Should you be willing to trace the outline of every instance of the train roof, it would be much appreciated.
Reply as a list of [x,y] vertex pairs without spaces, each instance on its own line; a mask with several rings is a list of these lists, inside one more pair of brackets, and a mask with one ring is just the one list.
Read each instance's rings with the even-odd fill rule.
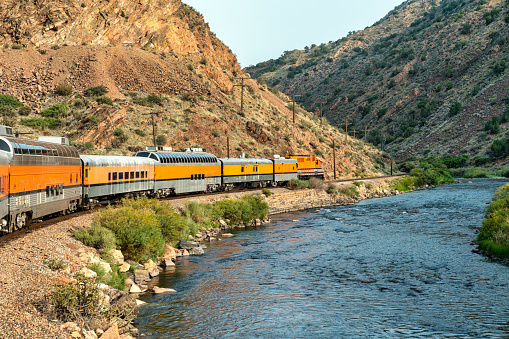
[[138,157],[122,156],[114,156],[92,155],[81,155],[80,157],[83,162],[85,166],[102,167],[125,166],[154,166],[156,162],[152,159]]
[[149,152],[145,151],[136,153],[133,157],[143,157],[153,159],[161,163],[216,163],[219,161],[215,155],[208,153],[199,153],[175,152],[169,153]]
[[223,164],[232,165],[263,165],[268,164],[272,165],[273,164],[272,160],[264,158],[221,158],[219,159]]
[[13,155],[28,155],[51,156],[71,158],[79,158],[79,154],[76,148],[69,146],[48,142],[1,136],[0,139],[0,150]]

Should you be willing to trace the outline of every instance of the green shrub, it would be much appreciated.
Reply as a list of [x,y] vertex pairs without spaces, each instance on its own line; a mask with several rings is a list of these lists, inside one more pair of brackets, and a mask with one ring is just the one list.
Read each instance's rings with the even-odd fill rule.
[[61,260],[54,258],[53,258],[48,261],[43,261],[44,264],[48,265],[48,266],[52,271],[56,271],[65,270],[66,268],[66,267],[65,263]]
[[66,83],[63,83],[56,86],[55,91],[58,95],[65,96],[71,95],[73,90],[72,86]]
[[339,195],[340,194],[342,194],[348,197],[353,198],[359,197],[360,194],[355,185],[343,185],[338,188]]
[[23,106],[19,108],[18,112],[20,115],[24,115],[24,116],[28,115],[32,112],[32,108],[29,106]]
[[288,184],[289,187],[293,189],[304,189],[309,188],[310,185],[309,180],[303,180],[295,179],[291,179],[289,183]]
[[50,118],[59,118],[68,116],[69,108],[67,105],[63,104],[55,104],[49,108],[42,111],[41,114],[43,117]]
[[153,104],[162,105],[162,98],[159,96],[155,94],[151,94],[147,96],[147,101]]
[[410,191],[415,187],[416,183],[416,178],[411,176],[403,176],[405,177],[395,179],[391,182],[390,187],[391,189],[400,191],[401,192],[406,192]]
[[80,274],[75,275],[76,282],[71,282],[61,285],[54,286],[51,292],[50,301],[53,306],[54,306],[58,316],[63,321],[79,319],[83,316],[91,316],[96,315],[100,312],[101,304],[101,299],[99,287],[95,282],[95,278],[87,278]]
[[144,137],[147,135],[146,132],[140,129],[136,129],[134,132],[138,135]]
[[113,104],[113,100],[110,98],[106,96],[101,96],[96,98],[96,102],[98,102],[100,104],[112,105]]
[[453,116],[458,114],[463,108],[461,104],[462,103],[456,102],[452,104],[449,109],[449,116]]
[[89,87],[86,91],[85,89],[84,95],[87,96],[104,96],[107,92],[108,94],[108,89],[103,85],[99,85],[101,86]]
[[62,122],[60,119],[52,118],[53,117],[43,118],[39,118],[35,117],[37,118],[31,118],[23,119],[21,122],[22,125],[38,129],[44,129],[46,128],[55,129],[61,126]]
[[158,219],[151,210],[143,209],[135,209],[128,206],[115,209],[110,206],[97,213],[94,219],[94,223],[112,230],[116,237],[118,246],[126,258],[132,259],[139,262],[145,262],[163,254],[165,249],[165,242],[160,227]]
[[0,95],[0,107],[5,106],[9,106],[13,108],[17,108],[23,106],[23,104],[11,95]]
[[479,169],[469,169],[465,171],[463,176],[466,178],[487,178],[491,176],[489,172],[485,170]]
[[482,249],[494,255],[502,257],[509,258],[509,205],[509,185],[505,184],[498,189],[494,196],[492,201],[485,211],[485,219],[479,233],[477,239]]
[[353,184],[357,187],[359,187],[363,185],[365,183],[361,181],[355,181]]
[[265,188],[263,188],[262,193],[267,197],[271,196],[272,194],[272,193],[269,189]]
[[108,252],[111,250],[116,248],[116,239],[114,234],[110,229],[94,224],[90,227],[75,231],[73,234],[76,239],[80,241],[87,246],[93,247],[98,249],[102,249],[104,252]]
[[443,162],[439,159],[433,159],[429,160],[423,160],[419,162],[418,166],[411,170],[410,173],[411,176],[415,177],[415,187],[431,186],[435,186],[447,183],[453,183],[454,181],[452,173]]
[[156,138],[156,144],[159,145],[165,145],[167,142],[167,137],[164,135],[158,135]]

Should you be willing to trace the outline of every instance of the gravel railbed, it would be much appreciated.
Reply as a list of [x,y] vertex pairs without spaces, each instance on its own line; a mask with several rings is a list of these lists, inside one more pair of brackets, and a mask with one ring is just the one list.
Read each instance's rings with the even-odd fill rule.
[[[40,306],[46,295],[50,292],[53,285],[58,282],[58,277],[69,278],[84,266],[78,258],[78,251],[83,248],[90,249],[72,237],[72,230],[91,225],[91,213],[28,232],[22,236],[6,241],[0,240],[0,338],[71,338],[67,333],[60,331],[60,323],[54,322],[47,319],[41,314]],[[64,271],[56,272],[51,270],[44,262],[53,259],[62,260],[67,267]]]

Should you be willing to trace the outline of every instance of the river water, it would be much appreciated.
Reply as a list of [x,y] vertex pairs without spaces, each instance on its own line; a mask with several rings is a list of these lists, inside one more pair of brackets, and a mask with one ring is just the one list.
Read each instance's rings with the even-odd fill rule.
[[[148,305],[142,306],[136,325],[149,338],[441,338],[509,338],[509,268],[472,253],[474,239],[483,219],[484,209],[498,187],[506,181],[499,180],[464,180],[458,184],[384,198],[364,201],[352,206],[322,209],[277,216],[270,225],[237,232],[235,237],[209,246],[204,256],[185,258],[179,261],[175,270],[164,272],[156,281],[159,286],[174,288],[178,293],[154,296],[148,294],[141,297]],[[406,211],[419,211],[419,213],[402,213]]]

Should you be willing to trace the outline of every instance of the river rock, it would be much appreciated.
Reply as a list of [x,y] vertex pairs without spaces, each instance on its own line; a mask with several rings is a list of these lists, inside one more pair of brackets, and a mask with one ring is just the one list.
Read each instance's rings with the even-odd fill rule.
[[175,263],[171,260],[162,260],[158,263],[159,265],[159,266],[167,268],[170,267],[174,267],[175,265]]
[[221,219],[220,218],[219,223],[221,228],[223,229],[227,229],[228,227],[227,223],[223,220]]
[[100,338],[103,339],[119,339],[120,337],[120,335],[117,323],[115,322],[107,331],[102,334]]
[[143,282],[150,281],[150,275],[148,271],[146,270],[138,270],[140,269],[134,271],[136,272],[134,273],[135,277],[134,281],[138,284]]
[[223,233],[222,236],[224,238],[229,238],[234,237],[234,235],[230,233]]
[[164,260],[169,261],[175,261],[176,259],[176,254],[175,250],[171,245],[167,244],[166,247],[164,256],[161,259],[162,262]]
[[131,266],[131,265],[126,262],[125,262],[119,267],[119,271],[123,273],[128,272]]
[[87,278],[95,278],[97,275],[97,273],[86,267],[84,267],[78,272],[82,274]]
[[189,255],[203,255],[204,253],[204,251],[202,247],[194,247],[189,250]]
[[179,247],[182,249],[184,249],[189,250],[193,248],[200,247],[200,245],[198,242],[190,241],[181,240],[179,243]]
[[134,284],[132,284],[130,289],[129,292],[130,293],[141,293],[142,291],[139,287],[138,285]]
[[155,286],[152,291],[154,294],[171,293],[175,293],[176,291],[176,290],[169,288],[162,288]]
[[112,250],[108,253],[111,255],[112,259],[112,263],[116,265],[120,266],[124,264],[124,257],[121,251],[119,250]]

